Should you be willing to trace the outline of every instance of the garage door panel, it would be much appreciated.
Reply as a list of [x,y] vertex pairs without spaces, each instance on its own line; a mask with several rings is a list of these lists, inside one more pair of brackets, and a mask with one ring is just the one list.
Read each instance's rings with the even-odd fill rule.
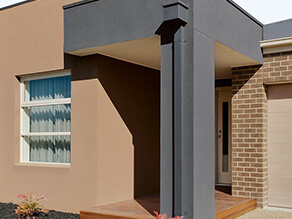
[[286,113],[280,112],[282,113],[276,112],[278,113],[269,113],[269,117],[268,124],[273,124],[277,123],[281,124],[286,123],[292,123],[292,113]]
[[268,156],[269,162],[269,166],[276,165],[274,164],[279,165],[291,165],[290,168],[292,167],[292,162],[291,155],[287,154],[289,155],[284,154],[281,154],[277,155],[270,155]]
[[273,195],[269,195],[268,200],[269,206],[280,207],[282,207],[291,208],[292,204],[292,200],[290,196],[285,196]]
[[273,144],[269,142],[269,146],[268,151],[270,157],[270,154],[275,155],[284,154],[288,155],[292,155],[292,145],[291,143],[283,144],[279,144],[275,143]]
[[284,176],[291,175],[291,171],[292,171],[290,166],[286,164],[270,164],[268,165],[269,171],[269,176]]
[[[270,174],[269,177],[269,186],[278,185],[280,184],[284,186],[288,186],[292,188],[291,184],[292,182],[292,176],[282,176],[274,175]],[[286,190],[285,189],[285,188],[278,186],[278,187],[284,191]],[[286,191],[291,190],[289,189],[287,190]],[[272,186],[271,188],[273,188]]]
[[[292,203],[292,198],[291,200],[292,194],[292,188],[290,188],[291,186],[292,178],[279,177],[271,176],[270,178],[269,176],[268,193],[269,205],[271,205],[273,203],[281,203],[286,205],[282,207],[290,207]],[[285,200],[286,202],[282,203],[281,199],[282,200]],[[291,204],[287,203],[288,200],[290,203]],[[280,206],[282,205],[277,205]]]
[[277,133],[284,134],[291,134],[292,127],[292,123],[287,123],[287,122],[285,123],[276,123],[268,124],[269,128],[270,126],[268,133],[277,134]]
[[272,206],[292,208],[292,84],[285,85],[273,85],[268,87],[268,157],[268,205]]
[[269,100],[269,106],[268,113],[291,113],[292,104],[292,100],[290,99],[284,99],[280,100]]
[[269,191],[269,196],[279,196],[286,197],[290,197],[291,200],[292,192],[292,191],[288,191],[279,189],[279,186],[275,186],[275,188],[272,188],[270,192]]
[[[291,144],[292,142],[292,132],[291,134],[279,133],[270,133],[269,131],[268,136],[268,143],[271,144]],[[268,126],[269,129],[272,127]],[[292,150],[292,147],[291,148]]]

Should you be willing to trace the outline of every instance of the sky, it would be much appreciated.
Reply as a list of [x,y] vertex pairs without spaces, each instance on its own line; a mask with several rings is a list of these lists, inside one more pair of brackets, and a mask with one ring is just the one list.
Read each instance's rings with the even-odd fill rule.
[[[235,2],[248,12],[263,24],[266,24],[292,18],[292,0],[232,0]],[[0,8],[3,7],[20,2],[25,1],[23,0],[0,0]]]
[[292,0],[232,0],[235,2],[262,23],[265,24],[271,23],[292,18]]
[[0,8],[10,5],[20,2],[25,1],[23,0],[0,0]]

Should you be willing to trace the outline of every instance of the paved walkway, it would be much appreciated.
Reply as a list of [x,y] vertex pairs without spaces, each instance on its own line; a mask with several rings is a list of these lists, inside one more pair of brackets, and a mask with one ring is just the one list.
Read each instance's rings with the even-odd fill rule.
[[257,209],[246,214],[240,217],[237,218],[239,219],[292,219],[292,211],[283,211],[279,210],[263,209],[257,208]]

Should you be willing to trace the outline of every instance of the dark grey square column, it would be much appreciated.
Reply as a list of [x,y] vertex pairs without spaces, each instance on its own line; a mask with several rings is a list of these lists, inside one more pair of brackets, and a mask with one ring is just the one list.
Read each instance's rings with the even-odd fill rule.
[[[188,8],[180,1],[173,1],[164,6],[167,10],[165,21],[158,32],[162,36],[161,57],[161,212],[166,213],[170,216],[182,215],[186,219],[207,219],[214,218],[215,211],[214,190],[214,83],[214,40],[200,33],[193,29],[191,20],[192,14],[188,13],[190,24],[186,22],[186,18],[182,12]],[[176,10],[178,8],[184,10]]]
[[173,141],[173,111],[172,109],[173,105],[173,101],[172,97],[173,93],[172,67],[172,44],[166,44],[161,46],[161,94],[160,92],[161,98],[161,148],[161,182],[160,191],[161,189],[160,208],[162,213],[166,213],[168,216],[172,215],[173,209],[173,147],[172,149]]
[[[215,214],[215,181],[214,177],[215,165],[214,163],[215,155],[214,129],[215,121],[214,105],[215,101],[214,97],[215,95],[214,52],[214,40],[199,32],[194,31],[194,60],[193,99],[193,161],[193,200],[194,218],[199,219],[205,219],[214,218]],[[186,151],[185,156],[190,157],[189,153]],[[190,145],[186,145],[186,148],[191,147]],[[188,195],[188,191],[184,192]],[[192,201],[190,197],[188,201]],[[190,168],[187,165],[186,168]],[[190,172],[190,170],[185,173]]]

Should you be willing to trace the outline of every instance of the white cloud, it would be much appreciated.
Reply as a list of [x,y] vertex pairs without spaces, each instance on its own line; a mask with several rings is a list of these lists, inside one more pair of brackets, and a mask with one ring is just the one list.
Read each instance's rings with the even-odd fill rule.
[[292,1],[290,0],[234,0],[234,1],[257,19],[264,24],[275,22],[292,18]]

